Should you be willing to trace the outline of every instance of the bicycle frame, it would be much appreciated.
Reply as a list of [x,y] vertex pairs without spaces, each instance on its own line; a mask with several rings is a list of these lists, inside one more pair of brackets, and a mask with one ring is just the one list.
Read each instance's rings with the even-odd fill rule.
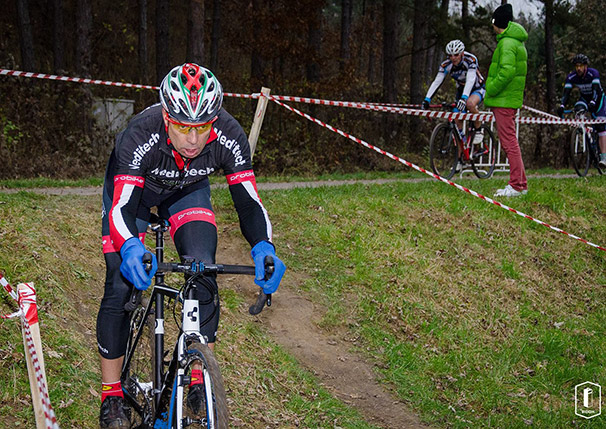
[[471,146],[470,142],[472,141],[475,134],[475,128],[470,132],[465,141],[462,139],[458,129],[458,125],[454,119],[449,119],[450,129],[451,127],[453,137],[458,148],[459,153],[458,153],[460,161],[469,162],[470,160],[470,152]]
[[[163,424],[175,422],[175,427],[179,428],[192,422],[189,417],[185,418],[183,412],[184,387],[187,381],[186,370],[194,360],[200,361],[201,357],[188,351],[188,346],[194,342],[207,346],[207,340],[200,332],[199,301],[195,298],[197,285],[193,280],[197,277],[213,273],[219,274],[223,273],[255,275],[255,267],[249,266],[206,264],[187,259],[183,264],[163,263],[164,253],[164,239],[163,234],[168,228],[168,223],[164,221],[151,227],[156,234],[156,256],[159,264],[149,302],[144,308],[134,302],[141,297],[140,291],[134,291],[125,309],[134,311],[131,318],[131,332],[137,332],[133,339],[129,338],[120,380],[128,380],[129,385],[124,388],[126,398],[141,418],[143,428],[152,428],[159,419]],[[133,358],[138,352],[138,347],[146,325],[153,312],[154,324],[154,368],[153,381],[133,379],[129,375]],[[165,350],[164,313],[165,298],[173,299],[182,302],[180,332],[166,371],[164,359]],[[211,388],[205,389],[208,427],[215,427],[214,394],[214,380],[204,366],[204,383]],[[180,291],[164,284],[165,272],[181,272],[191,276]],[[261,293],[257,302],[260,311],[270,296]],[[146,402],[140,401],[136,396],[142,392]],[[266,262],[266,269],[274,261]],[[132,383],[136,384],[136,389],[130,389]],[[150,400],[154,408],[147,407]]]

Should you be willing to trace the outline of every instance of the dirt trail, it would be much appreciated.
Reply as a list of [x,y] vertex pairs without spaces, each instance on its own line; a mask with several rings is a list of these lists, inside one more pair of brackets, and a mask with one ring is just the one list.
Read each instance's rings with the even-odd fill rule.
[[320,318],[320,313],[309,300],[293,292],[287,285],[276,297],[276,305],[260,317],[267,323],[274,340],[288,350],[305,366],[314,373],[323,385],[337,397],[346,403],[355,407],[366,417],[367,421],[381,427],[402,429],[423,427],[418,418],[406,405],[394,397],[377,382],[372,366],[360,357],[348,351],[350,345],[341,338],[326,333],[317,328],[316,321]]
[[[339,335],[327,333],[316,326],[322,315],[322,308],[317,308],[312,302],[296,291],[301,280],[287,272],[271,307],[266,309],[257,317],[268,329],[274,341],[284,347],[304,366],[314,374],[323,386],[339,399],[359,410],[368,422],[380,427],[397,429],[426,428],[411,410],[377,382],[372,365],[354,353],[350,352],[351,343],[345,340]],[[239,263],[249,260],[249,255],[242,240],[230,239],[224,235],[220,235],[217,260],[226,263]],[[247,302],[253,302],[256,291],[251,290],[250,283],[237,278],[231,278],[225,287],[233,288],[247,296]]]

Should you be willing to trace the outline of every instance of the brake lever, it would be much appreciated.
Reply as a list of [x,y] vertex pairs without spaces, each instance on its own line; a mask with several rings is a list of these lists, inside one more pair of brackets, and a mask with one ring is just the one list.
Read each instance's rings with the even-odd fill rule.
[[[269,308],[272,303],[272,294],[265,294],[262,289],[261,289],[255,303],[249,307],[249,314],[256,315],[260,313],[263,309],[266,304]],[[274,260],[271,255],[266,256],[264,261],[265,267],[265,280],[269,280],[274,273],[275,267]]]
[[[143,291],[138,289],[133,286],[133,291],[132,289],[131,295],[128,301],[125,305],[124,308],[127,312],[131,312],[137,308],[140,304]],[[152,256],[150,252],[146,252],[142,257],[142,261],[144,265],[144,269],[149,273],[152,268]]]

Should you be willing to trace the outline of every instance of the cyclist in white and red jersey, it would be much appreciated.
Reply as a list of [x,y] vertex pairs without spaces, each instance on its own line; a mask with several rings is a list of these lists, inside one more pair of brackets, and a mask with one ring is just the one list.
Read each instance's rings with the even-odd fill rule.
[[[464,43],[460,40],[452,40],[446,46],[445,50],[448,58],[441,63],[439,70],[422,103],[422,109],[428,109],[430,101],[444,81],[446,76],[449,74],[456,84],[456,106],[455,111],[463,112],[468,111],[472,113],[479,113],[478,106],[482,101],[485,95],[485,81],[480,72],[478,61],[475,55],[465,51]],[[479,131],[475,136],[474,143],[480,143],[484,137]],[[475,122],[476,129],[480,129],[480,121]],[[461,130],[461,123],[457,120],[457,124]]]
[[[270,220],[258,194],[251,159],[249,143],[241,125],[222,107],[223,89],[211,71],[195,64],[186,63],[171,70],[162,82],[160,89],[160,103],[152,106],[135,116],[118,136],[107,166],[103,194],[102,231],[106,273],[105,291],[97,317],[97,339],[101,359],[102,383],[101,427],[131,427],[120,384],[120,373],[126,346],[129,320],[124,308],[133,287],[142,290],[148,288],[157,266],[153,252],[152,270],[146,273],[142,260],[146,251],[143,241],[152,207],[156,207],[159,215],[170,221],[170,233],[179,255],[191,257],[206,263],[214,263],[217,243],[217,229],[210,197],[209,175],[220,170],[225,174],[243,235],[252,247],[251,255],[256,267],[255,281],[267,294],[276,292],[286,267],[275,255]],[[210,346],[214,345],[219,319],[219,298],[216,280],[212,277],[207,285],[198,286],[200,319],[209,321],[200,328]],[[274,257],[275,271],[269,279],[265,280],[264,258],[269,255]],[[188,404],[193,392],[202,393],[191,384],[188,396]]]

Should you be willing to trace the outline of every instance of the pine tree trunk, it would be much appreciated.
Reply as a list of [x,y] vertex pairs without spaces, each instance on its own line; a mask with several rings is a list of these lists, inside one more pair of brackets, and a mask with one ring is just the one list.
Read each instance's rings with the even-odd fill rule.
[[16,0],[18,16],[18,27],[20,40],[21,60],[22,63],[21,67],[24,71],[35,72],[36,70],[34,45],[33,41],[32,26],[30,19],[28,0]]
[[187,40],[187,49],[186,60],[189,62],[193,62],[203,66],[204,62],[204,0],[189,0],[189,10],[187,22],[188,23]]

